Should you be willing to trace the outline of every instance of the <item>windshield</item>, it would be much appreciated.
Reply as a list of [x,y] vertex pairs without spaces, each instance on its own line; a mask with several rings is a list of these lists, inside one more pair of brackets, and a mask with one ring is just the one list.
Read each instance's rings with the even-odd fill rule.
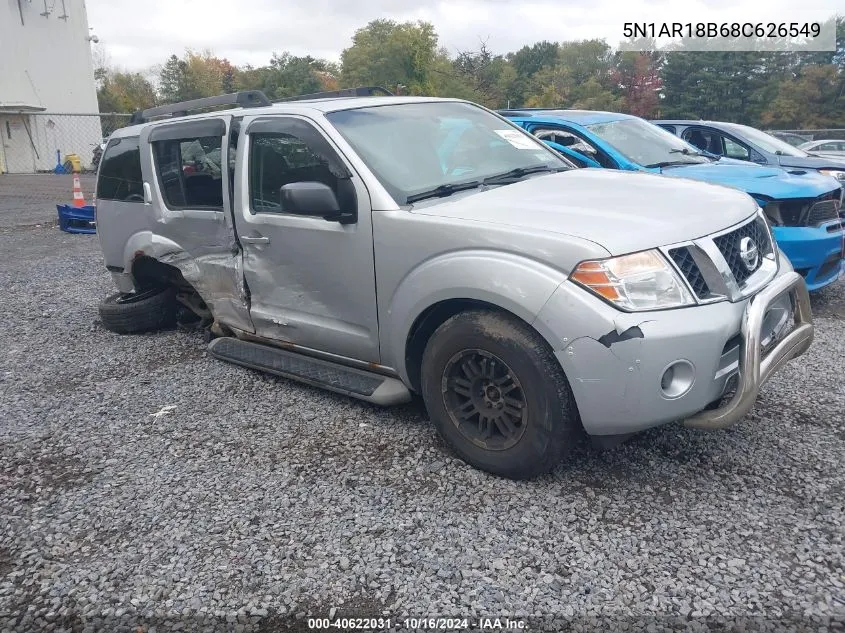
[[409,198],[416,199],[424,192],[492,177],[514,170],[533,169],[564,169],[571,167],[541,142],[478,106],[459,102],[421,102],[351,109],[328,113],[327,118],[360,156],[398,204],[407,204]]
[[761,149],[767,152],[772,153],[796,157],[807,157],[807,153],[774,136],[757,129],[747,126],[736,124],[724,124],[723,126],[727,131],[744,138],[751,143],[756,145]]
[[587,125],[586,128],[614,147],[629,160],[645,167],[663,166],[669,164],[696,164],[710,162],[710,159],[702,155],[700,150],[665,130],[655,125],[638,118],[631,118]]

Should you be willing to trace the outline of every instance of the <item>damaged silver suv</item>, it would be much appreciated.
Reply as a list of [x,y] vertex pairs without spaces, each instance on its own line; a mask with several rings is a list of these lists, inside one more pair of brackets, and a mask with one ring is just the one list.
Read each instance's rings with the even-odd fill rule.
[[807,349],[814,335],[805,283],[777,248],[764,216],[751,197],[730,188],[648,174],[576,168],[541,142],[491,111],[463,100],[384,96],[367,87],[270,103],[261,92],[247,92],[156,108],[136,114],[131,125],[114,133],[103,155],[97,186],[97,228],[106,263],[119,290],[100,304],[102,324],[118,333],[166,328],[186,309],[209,324],[213,357],[383,405],[401,403],[420,393],[435,426],[452,450],[473,466],[511,478],[528,478],[550,470],[563,458],[581,428],[605,444],[676,419],[698,428],[722,428],[745,416],[770,374]]

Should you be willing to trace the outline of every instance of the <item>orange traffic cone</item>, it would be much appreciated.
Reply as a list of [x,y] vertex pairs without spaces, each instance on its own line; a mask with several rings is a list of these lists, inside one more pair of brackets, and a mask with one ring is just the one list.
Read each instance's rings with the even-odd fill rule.
[[74,174],[73,179],[73,199],[74,207],[85,207],[85,201],[84,196],[82,192],[80,180],[78,174]]

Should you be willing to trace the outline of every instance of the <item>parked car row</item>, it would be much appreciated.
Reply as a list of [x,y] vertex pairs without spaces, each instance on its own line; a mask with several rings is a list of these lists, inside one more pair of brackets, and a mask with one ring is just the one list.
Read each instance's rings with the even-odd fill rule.
[[[787,362],[807,351],[814,334],[807,284],[784,253],[795,212],[810,242],[828,234],[842,240],[831,211],[839,212],[840,184],[816,172],[745,165],[697,149],[651,123],[620,115],[550,111],[493,112],[464,100],[375,95],[380,90],[361,88],[270,102],[261,92],[251,91],[161,107],[135,114],[131,125],[112,134],[99,169],[97,227],[105,262],[119,291],[100,303],[102,324],[118,333],[131,333],[173,325],[181,308],[210,323],[212,357],[290,378],[381,405],[397,404],[419,393],[436,429],[459,457],[478,468],[511,478],[534,477],[558,465],[582,432],[609,446],[641,430],[679,419],[694,428],[719,429],[737,422],[751,409],[762,385]],[[821,284],[835,275],[814,260],[811,284]],[[195,171],[197,145],[217,168]],[[230,109],[185,115],[220,105]]]
[[842,183],[845,176],[845,161],[810,156],[765,133],[746,126],[705,122],[656,121],[656,125],[634,116],[617,113],[565,110],[510,110],[502,114],[582,166],[633,171],[652,171],[668,176],[692,179],[732,187],[748,193],[763,210],[779,245],[813,292],[832,283],[843,274],[843,249],[845,230],[841,215]]

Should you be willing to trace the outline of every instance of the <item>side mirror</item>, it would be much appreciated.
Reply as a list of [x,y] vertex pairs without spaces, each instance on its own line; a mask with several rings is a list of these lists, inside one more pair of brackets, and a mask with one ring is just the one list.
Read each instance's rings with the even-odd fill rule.
[[543,142],[556,151],[562,154],[567,158],[573,161],[581,167],[590,167],[601,168],[601,164],[589,157],[577,151],[570,148],[551,141],[544,140]]
[[284,185],[280,189],[280,202],[282,211],[290,214],[314,217],[322,217],[327,220],[343,223],[350,223],[355,221],[355,213],[342,213],[338,201],[332,189],[323,183],[319,182],[296,182]]

